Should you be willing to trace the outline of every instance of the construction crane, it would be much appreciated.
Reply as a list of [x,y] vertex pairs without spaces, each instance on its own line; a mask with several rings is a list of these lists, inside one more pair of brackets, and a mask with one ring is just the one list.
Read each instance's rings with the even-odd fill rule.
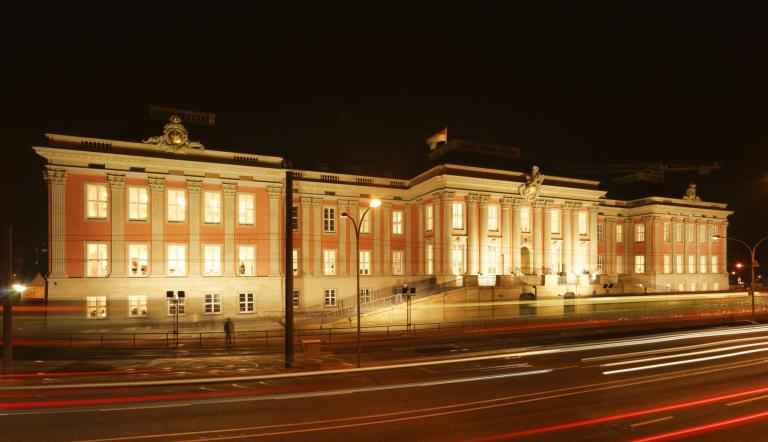
[[720,168],[719,163],[715,162],[710,164],[690,165],[662,163],[640,163],[618,164],[592,165],[572,165],[556,167],[561,172],[567,174],[618,174],[622,175],[612,179],[612,181],[618,184],[622,184],[642,181],[660,183],[664,183],[666,172],[696,171],[700,175],[709,175],[712,171]]

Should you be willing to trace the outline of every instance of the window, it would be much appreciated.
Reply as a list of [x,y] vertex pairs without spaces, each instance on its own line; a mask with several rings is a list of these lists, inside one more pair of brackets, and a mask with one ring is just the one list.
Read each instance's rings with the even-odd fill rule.
[[679,223],[675,223],[675,242],[678,243],[683,243],[683,238],[682,236],[683,232],[683,228],[682,230],[683,225]]
[[86,298],[87,310],[87,318],[92,319],[107,319],[107,305],[106,296],[89,296]]
[[186,245],[168,245],[166,258],[167,262],[167,273],[171,276],[182,276],[186,274]]
[[327,306],[335,306],[336,304],[336,289],[324,289],[324,305]]
[[711,259],[711,272],[714,273],[718,273],[719,271],[718,260],[718,256],[711,256],[710,261]]
[[324,275],[336,275],[336,250],[323,250],[323,271]]
[[239,246],[239,265],[238,267],[239,275],[244,276],[255,276],[255,246],[250,245],[248,246]]
[[403,235],[403,212],[399,210],[392,212],[392,235]]
[[604,273],[605,269],[605,264],[604,266],[605,261],[605,257],[602,255],[598,255],[597,266],[597,272],[600,273]]
[[698,242],[701,244],[706,244],[707,240],[706,236],[707,230],[707,226],[704,224],[699,224],[698,227],[698,234],[699,238]]
[[204,267],[203,274],[206,276],[220,276],[222,271],[221,264],[221,254],[222,246],[218,245],[204,245]]
[[624,257],[620,255],[616,255],[616,271],[619,275],[624,273]]
[[464,206],[462,202],[453,202],[452,207],[452,225],[453,229],[460,230],[464,230],[464,217],[463,210]]
[[666,253],[663,257],[663,273],[667,274],[672,272],[671,271],[671,255],[667,254]]
[[527,233],[530,232],[530,207],[522,207],[520,210],[520,222],[521,232]]
[[371,251],[360,251],[359,262],[360,275],[369,275],[371,271]]
[[299,274],[299,249],[293,249],[292,252],[292,268],[293,276],[298,276]]
[[550,210],[551,226],[551,234],[559,234],[561,230],[561,215],[560,209],[554,208]]
[[372,213],[367,213],[360,221],[359,230],[361,234],[369,234],[371,230],[371,219]]
[[427,204],[425,207],[425,231],[432,231],[434,228],[434,208],[433,204]]
[[675,272],[680,274],[684,272],[683,255],[676,255],[675,258]]
[[148,245],[144,244],[129,244],[128,247],[129,272],[129,276],[148,276]]
[[671,226],[669,222],[664,222],[663,225],[663,234],[664,242],[666,243],[670,243],[671,241]]
[[212,223],[217,224],[221,222],[221,192],[207,191],[204,194],[204,223]]
[[463,246],[455,246],[452,250],[452,266],[454,275],[460,275],[464,273],[464,250]]
[[498,273],[498,268],[497,268],[499,252],[497,244],[495,239],[490,240],[487,250],[485,251],[486,255],[486,266],[485,273],[493,275]]
[[604,242],[604,229],[605,225],[603,224],[598,224],[597,227],[597,241],[600,242]]
[[108,275],[108,245],[105,243],[86,243],[87,263],[87,267],[86,276],[91,277],[104,277]]
[[498,222],[499,214],[499,206],[495,204],[489,204],[487,207],[488,220],[488,224],[487,229],[490,231],[499,231],[499,220]]
[[588,235],[587,213],[583,211],[579,211],[581,212],[578,212],[578,227],[579,235]]
[[426,274],[430,275],[434,274],[434,244],[426,244]]
[[403,251],[392,251],[392,274],[397,275],[403,275]]
[[176,316],[176,309],[178,306],[178,312],[179,316],[185,315],[185,298],[178,298],[172,299],[166,298],[168,307],[168,316]]
[[331,233],[335,232],[335,208],[331,207],[323,207],[323,230],[327,233]]
[[255,196],[252,194],[238,194],[238,224],[243,225],[253,225],[255,221]]
[[293,306],[295,308],[299,308],[300,306],[300,290],[298,289],[294,289],[292,294]]
[[204,314],[217,314],[221,313],[221,298],[220,294],[204,294]]
[[691,223],[690,223],[686,225],[686,232],[687,242],[689,243],[693,243],[694,241],[695,225]]
[[707,256],[700,256],[699,263],[699,269],[700,273],[707,273]]
[[168,189],[167,194],[168,198],[167,207],[167,219],[171,222],[181,222],[185,221],[186,209],[186,192],[182,189]]
[[696,266],[695,255],[689,255],[688,260],[688,273],[696,273]]
[[615,233],[616,237],[616,242],[621,244],[624,240],[623,224],[617,224],[616,227]]
[[239,296],[239,313],[254,313],[254,297],[253,293],[240,293]]
[[710,237],[712,241],[712,244],[716,244],[719,243],[720,238],[717,238],[718,234],[718,226],[714,225],[710,227]]
[[635,258],[635,273],[645,273],[645,256],[641,255],[636,255]]
[[106,184],[86,184],[86,196],[87,218],[105,219],[108,215],[108,193]]
[[635,225],[635,242],[644,242],[645,240],[645,225],[641,223]]
[[128,296],[128,309],[130,317],[147,317],[147,296],[143,295],[138,295],[136,296]]
[[141,187],[128,187],[128,220],[136,220],[143,221],[148,219],[148,207],[149,197],[147,188]]
[[361,291],[360,296],[361,294],[361,304],[363,304],[371,302],[371,289],[369,288],[361,288],[360,291]]

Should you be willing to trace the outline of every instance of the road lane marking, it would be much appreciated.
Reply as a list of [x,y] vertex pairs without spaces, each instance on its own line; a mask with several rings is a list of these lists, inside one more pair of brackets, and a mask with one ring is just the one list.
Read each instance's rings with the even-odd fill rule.
[[757,342],[759,343],[754,343],[725,347],[720,347],[711,349],[685,353],[678,353],[669,355],[646,358],[638,359],[602,364],[599,366],[606,367],[628,365],[645,362],[669,359],[679,358],[681,357],[715,353],[743,348],[747,348],[766,345],[768,342]]
[[631,426],[629,427],[635,428],[655,423],[669,420],[674,419],[674,416],[668,416],[660,418],[644,421],[628,425]]
[[728,406],[732,406],[739,405],[745,403],[751,402],[768,398],[768,395],[763,395],[765,396],[761,396],[733,402],[731,402],[724,405]]
[[743,355],[768,351],[768,348],[758,349],[748,350],[726,354],[692,359],[687,360],[670,362],[637,367],[606,371],[603,372],[604,375],[609,375],[637,371],[680,365],[713,360],[739,356]]

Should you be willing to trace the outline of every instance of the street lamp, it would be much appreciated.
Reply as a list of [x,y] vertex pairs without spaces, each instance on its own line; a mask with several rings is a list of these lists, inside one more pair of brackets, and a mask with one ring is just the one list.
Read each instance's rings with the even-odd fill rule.
[[[360,281],[360,256],[359,247],[360,237],[359,224],[345,212],[342,212],[341,216],[348,219],[352,222],[354,228],[356,239],[356,293],[357,291],[356,298],[357,302],[356,306],[357,326],[357,367],[361,368],[361,304]],[[360,218],[359,222],[361,225],[371,208],[379,208],[382,202],[378,199],[372,199]]]
[[[764,237],[757,242],[754,246],[750,246],[747,242],[736,238],[729,237],[725,237],[718,235],[713,235],[711,239],[725,239],[735,241],[742,244],[748,249],[750,256],[750,270],[751,276],[750,293],[752,306],[752,322],[756,322],[755,309],[755,293],[754,289],[755,281],[755,267],[759,267],[759,265],[756,261],[755,255],[757,247],[764,241],[768,240],[768,236]],[[740,268],[739,264],[736,265]]]
[[185,299],[185,291],[181,291],[175,292],[171,290],[166,292],[168,302],[173,306],[174,325],[173,332],[175,336],[175,346],[178,350],[179,346],[179,313],[180,308],[183,304]]
[[21,295],[26,289],[26,285],[15,283],[9,288],[4,290],[5,294],[3,302],[3,365],[5,373],[11,373],[13,360],[13,336],[12,315],[13,299],[17,295]]

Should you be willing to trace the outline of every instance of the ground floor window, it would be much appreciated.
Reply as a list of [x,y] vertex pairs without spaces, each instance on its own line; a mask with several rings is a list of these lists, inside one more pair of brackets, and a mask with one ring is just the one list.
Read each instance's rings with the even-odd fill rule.
[[360,292],[361,298],[361,304],[367,303],[371,302],[371,289],[369,288],[361,288],[361,294]]
[[168,316],[175,316],[177,307],[178,305],[178,315],[185,315],[185,298],[179,298],[177,299],[168,299]]
[[336,304],[336,289],[324,289],[324,305],[327,306],[335,306]]
[[254,313],[254,297],[253,293],[240,293],[239,296],[239,313]]
[[294,288],[292,296],[293,302],[293,307],[298,308],[300,305],[300,290]]
[[143,295],[137,295],[135,296],[128,296],[129,317],[143,317],[147,316],[147,296]]
[[221,313],[221,298],[220,294],[204,294],[204,314],[217,314]]
[[86,298],[87,310],[87,317],[90,319],[107,319],[107,300],[106,296],[90,296]]

